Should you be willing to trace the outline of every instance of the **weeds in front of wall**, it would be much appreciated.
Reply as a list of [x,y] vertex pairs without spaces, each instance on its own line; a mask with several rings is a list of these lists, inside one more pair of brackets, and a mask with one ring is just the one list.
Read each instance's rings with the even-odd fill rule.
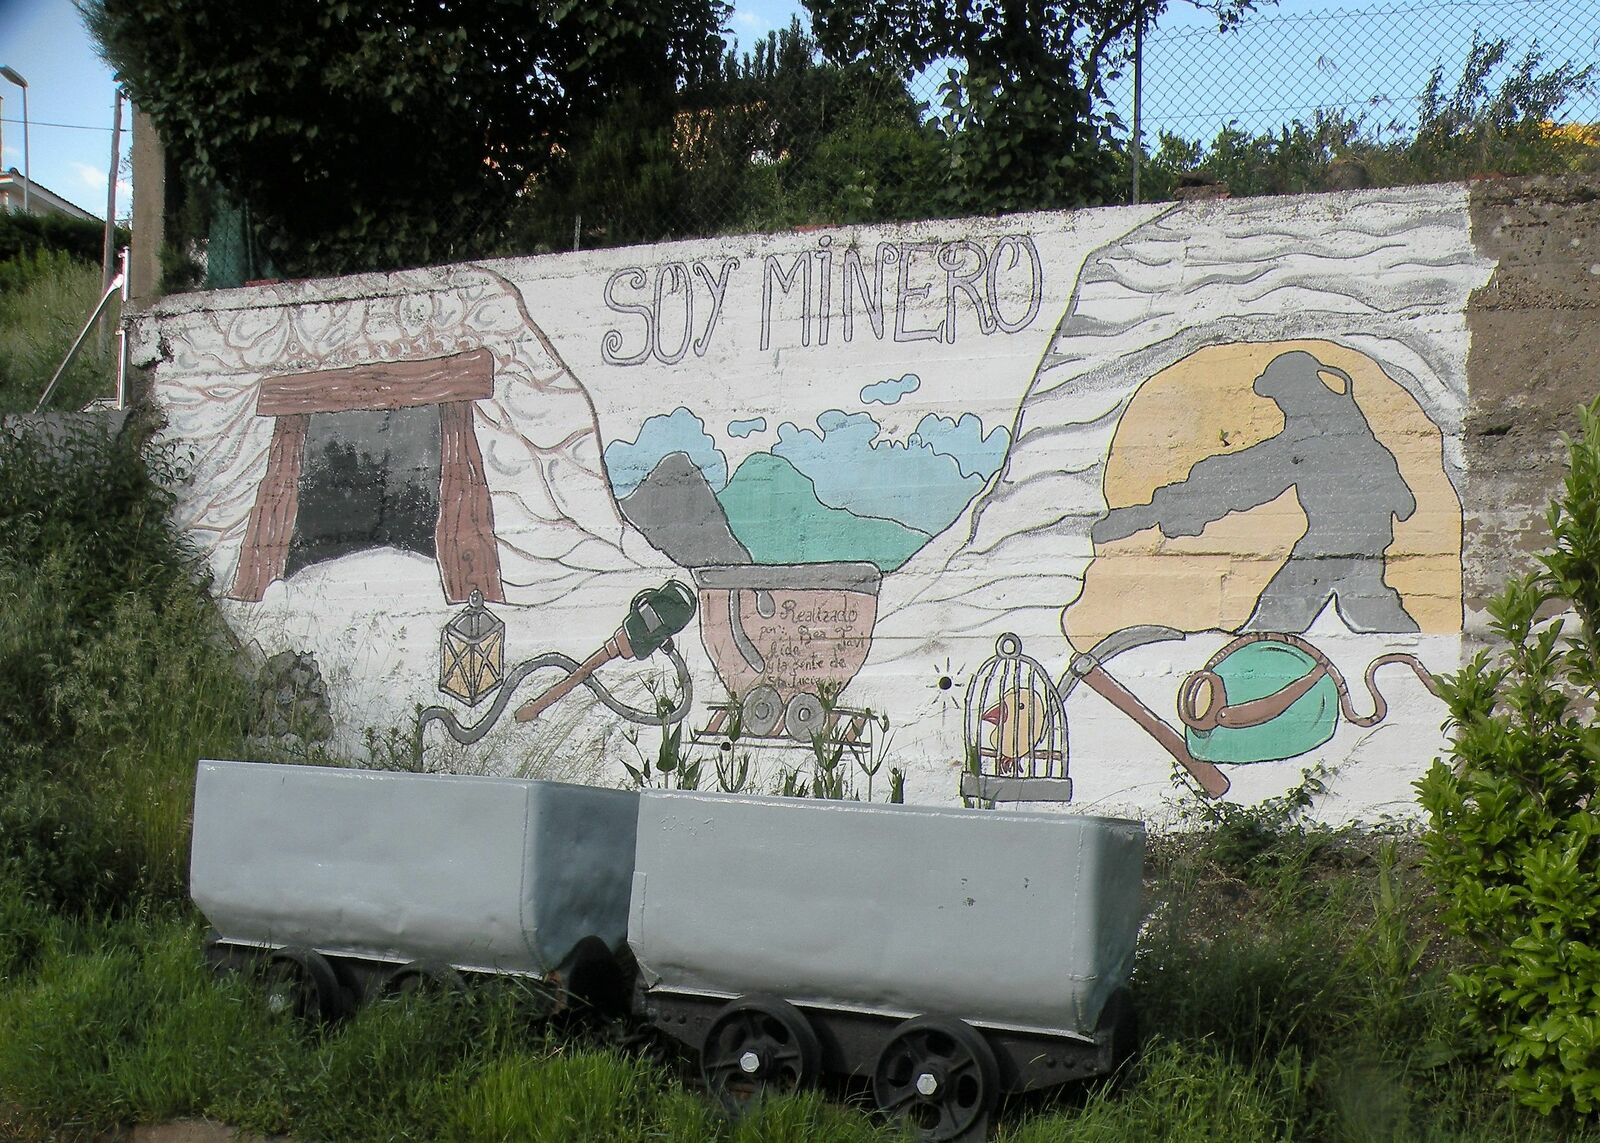
[[[774,1101],[735,1126],[655,1063],[605,1047],[603,1038],[548,1030],[541,1001],[508,982],[478,981],[464,1003],[373,1005],[329,1032],[315,1035],[273,1017],[247,980],[212,980],[199,964],[200,923],[171,909],[147,908],[116,919],[63,917],[0,877],[0,1134],[21,1140],[54,1138],[65,1124],[80,1132],[201,1115],[253,1130],[350,1143],[384,1140],[662,1140],[686,1143],[890,1143],[894,1130],[814,1095]],[[1146,1043],[1117,1083],[1014,1104],[1002,1115],[996,1143],[1322,1139],[1467,1141],[1600,1139],[1584,1122],[1547,1120],[1519,1108],[1494,1085],[1495,1071],[1460,1042],[1458,1008],[1442,981],[1461,954],[1439,931],[1413,837],[1327,830],[1308,857],[1298,829],[1264,838],[1249,857],[1200,829],[1155,840],[1146,886],[1154,910],[1140,943],[1132,989]]]
[[[1329,831],[1310,817],[1318,799],[1325,795],[1337,770],[1322,762],[1301,771],[1301,780],[1280,794],[1251,803],[1201,797],[1186,797],[1180,810],[1193,835],[1204,838],[1208,857],[1219,865],[1253,874],[1261,867],[1271,867],[1284,861],[1303,862],[1313,858]],[[1183,780],[1175,770],[1174,781]]]
[[[684,720],[662,726],[655,758],[650,760],[639,746],[640,733],[636,727],[629,727],[623,734],[638,759],[638,767],[625,760],[622,764],[637,788],[654,788],[692,790],[699,788],[702,775],[702,761],[689,757],[684,747]],[[678,706],[680,699],[663,692],[655,680],[649,680],[646,685],[654,699],[654,707],[658,716],[664,718]]]
[[[889,716],[865,709],[857,716],[865,719],[865,727],[875,732],[864,741],[846,738],[847,718],[841,716],[836,702],[842,685],[824,682],[818,685],[818,695],[821,725],[833,729],[812,733],[809,742],[809,765],[780,771],[777,792],[784,796],[873,801],[875,780],[884,765],[891,739]],[[903,802],[905,775],[899,768],[890,768],[887,800],[892,803]],[[865,791],[852,774],[852,769],[865,780]],[[844,762],[848,754],[850,766]]]
[[[846,741],[841,730],[845,720],[835,718],[839,685],[822,684],[818,689],[821,724],[836,729],[814,733],[806,744],[809,759],[799,766],[781,766],[767,784],[760,783],[751,750],[760,746],[759,740],[747,747],[740,704],[730,695],[725,705],[728,715],[712,760],[718,789],[728,793],[766,793],[786,797],[807,797],[840,800],[873,800],[877,776],[882,772],[891,740],[889,717],[867,710],[861,713],[877,732],[866,743]],[[663,728],[654,760],[639,746],[640,731],[631,727],[623,732],[639,763],[623,762],[635,788],[699,789],[705,777],[705,759],[691,755],[693,736],[686,747],[682,721]],[[900,768],[889,768],[887,801],[904,802],[905,774]],[[658,714],[664,715],[675,708],[677,699],[652,689]],[[852,774],[852,768],[866,781],[864,791]]]
[[[32,413],[102,295],[101,269],[97,264],[76,260],[64,252],[42,248],[0,264],[0,396],[0,412]],[[52,410],[82,409],[90,400],[115,395],[115,342],[91,335],[57,383],[49,404]],[[114,300],[104,326],[115,330],[120,305]]]
[[91,428],[58,436],[24,432],[0,434],[0,740],[7,744],[0,765],[0,869],[45,901],[80,912],[135,908],[141,901],[181,899],[195,756],[236,752],[250,714],[249,684],[232,642],[209,597],[202,565],[181,541],[168,515],[174,487],[187,477],[170,448],[145,445],[148,426],[134,419],[114,438]]
[[[969,740],[964,745],[963,772],[971,776],[976,780],[982,776],[982,761],[979,747],[976,743]],[[962,804],[964,808],[993,808],[993,803],[962,793]]]

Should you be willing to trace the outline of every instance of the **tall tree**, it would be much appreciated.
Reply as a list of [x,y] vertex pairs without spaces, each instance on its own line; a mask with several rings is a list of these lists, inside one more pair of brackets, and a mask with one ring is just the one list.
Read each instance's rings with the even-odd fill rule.
[[195,181],[220,189],[247,208],[255,232],[280,271],[295,275],[387,268],[479,255],[496,249],[515,198],[560,155],[573,129],[622,92],[661,98],[716,64],[729,7],[723,0],[616,0],[603,4],[553,0],[297,0],[274,4],[241,4],[228,0],[79,0],[91,30],[133,97],[158,125],[177,164]]
[[743,51],[729,46],[720,63],[670,98],[645,100],[630,95],[612,101],[599,118],[576,131],[560,159],[519,204],[515,222],[522,248],[567,246],[577,223],[583,245],[607,245],[815,223],[838,224],[926,216],[937,211],[927,191],[937,180],[938,139],[900,75],[866,60],[841,65],[823,59],[798,18]]
[[[1102,106],[1104,81],[1124,62],[1135,28],[1149,25],[1167,8],[1167,0],[804,0],[823,48],[835,59],[879,58],[910,74],[946,62],[941,125],[949,141],[946,189],[952,207],[980,211],[1082,206],[1111,198],[1113,120]],[[1230,26],[1259,0],[1188,0],[1215,13],[1222,27]]]

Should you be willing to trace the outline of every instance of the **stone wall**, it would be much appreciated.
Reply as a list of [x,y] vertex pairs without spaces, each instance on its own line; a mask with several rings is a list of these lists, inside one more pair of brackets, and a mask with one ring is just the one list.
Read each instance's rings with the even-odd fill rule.
[[1549,540],[1543,509],[1560,485],[1565,458],[1562,433],[1576,430],[1575,408],[1600,396],[1600,180],[1570,178],[1494,181],[1474,185],[1471,200],[1472,232],[1477,247],[1497,264],[1493,276],[1469,301],[1471,400],[1463,433],[1470,487],[1465,558],[1470,630],[1482,631],[1482,606],[1508,575],[1531,570],[1530,555]]

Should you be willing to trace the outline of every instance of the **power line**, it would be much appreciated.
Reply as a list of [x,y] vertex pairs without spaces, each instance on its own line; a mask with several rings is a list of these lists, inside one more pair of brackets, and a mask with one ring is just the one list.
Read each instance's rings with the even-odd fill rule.
[[[26,122],[29,127],[44,127],[90,131],[96,131],[110,133],[112,129],[108,127],[78,124],[61,123],[31,119]],[[20,118],[0,117],[0,123],[13,124],[23,124],[24,120]]]

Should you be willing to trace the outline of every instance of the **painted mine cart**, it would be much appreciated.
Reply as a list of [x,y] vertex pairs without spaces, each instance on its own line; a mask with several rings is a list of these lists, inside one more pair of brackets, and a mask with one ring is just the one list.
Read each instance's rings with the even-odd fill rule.
[[906,1120],[921,1140],[979,1139],[998,1097],[1108,1072],[1131,1046],[1132,1026],[1124,995],[1139,926],[1144,827],[1132,821],[1072,815],[650,791],[641,793],[629,942],[638,963],[644,1018],[699,1053],[706,1085],[734,1109],[770,1090],[797,1089],[828,1073],[868,1079],[877,1106]]
[[708,721],[692,733],[696,743],[723,744],[736,736],[740,743],[767,746],[810,746],[817,735],[860,756],[870,753],[873,719],[869,711],[836,705],[835,699],[865,663],[870,647],[882,572],[873,564],[862,561],[777,566],[745,564],[695,569],[702,641],[729,699],[708,705]]

